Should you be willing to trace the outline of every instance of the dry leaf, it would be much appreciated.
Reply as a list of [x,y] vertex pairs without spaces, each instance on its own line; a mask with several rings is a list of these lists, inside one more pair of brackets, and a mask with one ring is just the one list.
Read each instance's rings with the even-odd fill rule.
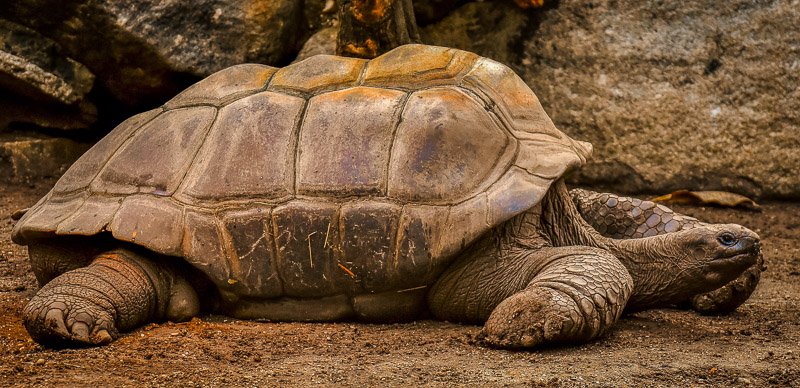
[[31,208],[24,208],[26,209],[22,209],[14,211],[10,216],[12,220],[17,221],[23,217],[28,211]]
[[751,199],[745,196],[734,193],[722,191],[699,191],[679,190],[668,194],[651,199],[654,202],[658,202],[682,204],[700,206],[707,205],[734,208],[742,208],[755,211],[761,211],[761,207]]

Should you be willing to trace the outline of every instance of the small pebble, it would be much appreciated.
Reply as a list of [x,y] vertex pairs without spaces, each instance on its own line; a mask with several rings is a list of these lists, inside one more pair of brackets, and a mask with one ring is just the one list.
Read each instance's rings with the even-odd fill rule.
[[36,360],[34,364],[38,366],[43,365],[45,364],[45,360],[41,358],[40,358]]

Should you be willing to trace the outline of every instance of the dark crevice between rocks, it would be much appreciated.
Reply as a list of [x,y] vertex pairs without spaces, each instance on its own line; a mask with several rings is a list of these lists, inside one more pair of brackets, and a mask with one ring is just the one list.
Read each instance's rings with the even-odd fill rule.
[[[591,162],[581,169],[570,174],[566,179],[567,183],[572,187],[580,187],[589,188],[596,191],[621,193],[628,195],[653,196],[662,195],[679,190],[712,190],[725,191],[740,194],[753,199],[759,199],[766,196],[770,198],[779,198],[773,193],[766,193],[763,187],[751,177],[741,175],[733,171],[724,170],[704,171],[697,167],[686,167],[669,179],[654,181],[647,180],[632,167],[620,161],[611,161],[607,162]],[[782,199],[797,199],[790,197],[786,197]]]
[[509,43],[510,48],[510,52],[517,54],[515,61],[510,64],[514,70],[520,73],[524,67],[522,61],[527,42],[535,38],[537,32],[547,16],[548,12],[559,8],[560,4],[560,0],[546,1],[541,8],[537,8],[532,10],[526,10],[529,14],[528,18],[527,27],[522,29],[521,34],[517,39]]
[[620,161],[611,161],[607,162],[590,162],[578,170],[573,172],[566,177],[566,183],[572,187],[582,187],[604,192],[612,192],[624,194],[646,193],[653,194],[657,192],[650,183],[645,180],[634,168]]
[[722,65],[722,63],[716,58],[712,58],[707,64],[705,68],[703,73],[707,76],[712,74],[718,70]]

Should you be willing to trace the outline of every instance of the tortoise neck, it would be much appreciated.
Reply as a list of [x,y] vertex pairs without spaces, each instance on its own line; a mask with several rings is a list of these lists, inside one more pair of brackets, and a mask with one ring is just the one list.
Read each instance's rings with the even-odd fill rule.
[[554,182],[542,201],[542,227],[546,232],[553,246],[589,246],[605,248],[610,244],[612,240],[601,235],[582,218],[570,196],[563,180]]
[[670,243],[671,236],[663,235],[637,239],[618,240],[603,236],[582,218],[562,179],[554,183],[542,202],[542,225],[553,246],[590,246],[608,250],[626,267],[634,281],[634,292],[628,303],[628,309],[639,310],[660,305],[665,305],[677,297],[669,294],[666,290],[671,284],[670,279],[666,279],[667,274],[674,272],[674,268],[667,268],[677,253],[669,248],[675,245]]

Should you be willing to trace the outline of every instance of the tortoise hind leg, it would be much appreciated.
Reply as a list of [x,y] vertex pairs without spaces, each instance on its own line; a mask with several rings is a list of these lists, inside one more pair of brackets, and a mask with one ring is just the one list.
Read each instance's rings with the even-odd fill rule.
[[197,295],[175,268],[157,263],[130,251],[120,249],[99,255],[87,267],[79,268],[63,273],[45,284],[30,301],[23,311],[23,318],[26,328],[34,340],[47,345],[66,346],[98,345],[108,343],[116,339],[121,331],[127,331],[146,323],[161,320],[165,318],[186,319],[198,313],[199,307]]
[[[581,189],[573,189],[569,192],[583,218],[599,232],[607,237],[623,239],[644,237],[694,228],[705,224],[697,219],[677,213],[665,206],[653,202],[607,193],[599,193]],[[763,257],[759,257],[758,262],[732,281],[716,290],[695,296],[684,304],[702,314],[726,314],[733,311],[747,300],[755,289],[760,279],[760,275],[765,269]]]
[[479,253],[465,257],[447,271],[435,285],[429,296],[431,311],[439,318],[455,321],[486,322],[480,336],[487,345],[509,348],[530,348],[549,344],[585,342],[600,337],[610,329],[620,316],[633,290],[633,280],[623,265],[607,251],[585,246],[545,247],[535,250],[521,250],[496,256]]

